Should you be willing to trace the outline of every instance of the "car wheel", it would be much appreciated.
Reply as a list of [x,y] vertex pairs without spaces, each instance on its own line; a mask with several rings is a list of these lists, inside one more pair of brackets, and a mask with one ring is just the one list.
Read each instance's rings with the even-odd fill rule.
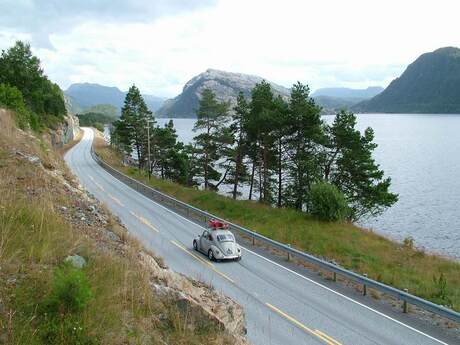
[[198,250],[197,242],[195,241],[193,241],[193,247],[195,251],[199,251]]
[[215,259],[214,255],[213,254],[212,250],[209,250],[208,253],[208,259],[209,257],[210,261],[214,261]]
[[236,261],[241,261],[242,257],[240,255],[237,259],[236,257]]

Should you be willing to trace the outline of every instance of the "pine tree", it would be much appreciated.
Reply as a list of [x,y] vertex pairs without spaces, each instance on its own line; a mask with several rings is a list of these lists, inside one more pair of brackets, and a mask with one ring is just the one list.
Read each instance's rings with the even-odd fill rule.
[[324,141],[323,132],[323,123],[320,116],[321,107],[320,109],[309,96],[309,87],[298,82],[292,86],[288,115],[288,127],[289,137],[287,141],[289,185],[287,189],[287,202],[295,208],[299,210],[308,209],[308,200],[310,187],[320,176],[320,143]]
[[368,215],[374,216],[379,214],[386,208],[398,201],[398,195],[391,193],[389,189],[391,182],[391,178],[384,178],[384,173],[374,161],[372,154],[377,146],[373,141],[374,133],[371,128],[367,128],[362,135],[356,128],[356,116],[350,112],[342,111],[336,115],[334,123],[328,127],[327,133],[328,140],[325,146],[325,157],[323,165],[323,178],[337,186],[345,195],[351,210],[350,219],[355,220]]
[[204,178],[204,189],[217,188],[209,181],[213,180],[216,181],[220,179],[221,175],[216,169],[216,162],[219,160],[222,146],[225,142],[226,135],[223,132],[224,125],[228,119],[227,110],[228,112],[228,103],[221,103],[216,100],[214,92],[210,89],[204,89],[199,103],[199,107],[196,112],[197,116],[197,120],[194,127],[194,131],[201,131],[203,132],[194,137],[194,148],[196,152],[196,159],[197,167],[195,176]]
[[239,185],[247,180],[248,174],[246,167],[244,163],[244,159],[246,152],[246,133],[244,127],[244,123],[247,119],[249,115],[249,106],[244,95],[241,91],[237,97],[237,102],[232,115],[232,122],[229,129],[233,144],[232,146],[228,148],[227,155],[227,159],[230,163],[226,181],[233,185],[232,194],[233,199],[236,199],[239,194],[238,189]]
[[[259,201],[264,203],[271,204],[273,199],[273,183],[272,174],[275,164],[275,138],[274,134],[276,126],[276,112],[273,93],[270,84],[263,80],[253,88],[251,95],[250,112],[245,125],[249,146],[248,150],[249,156],[252,162],[252,170],[250,182],[250,193],[249,197],[251,200],[254,186],[257,186],[259,193]],[[258,182],[255,181],[255,172],[258,171]]]
[[[137,87],[133,84],[130,88],[125,98],[124,105],[122,108],[120,119],[115,124],[115,129],[118,142],[119,141],[124,152],[129,156],[131,155],[133,151],[136,153],[138,162],[138,168],[142,169],[145,165],[147,158],[147,148],[148,144],[147,127],[148,125],[150,133],[153,133],[155,121],[152,112],[148,109],[146,104]],[[151,169],[151,167],[146,168]]]

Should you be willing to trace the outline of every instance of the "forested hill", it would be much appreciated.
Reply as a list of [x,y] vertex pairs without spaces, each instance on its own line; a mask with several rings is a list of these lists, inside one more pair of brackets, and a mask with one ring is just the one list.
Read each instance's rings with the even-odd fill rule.
[[[75,112],[81,112],[91,107],[104,104],[116,106],[118,113],[123,105],[126,93],[115,87],[110,87],[102,85],[90,83],[77,83],[71,85],[65,92],[65,93]],[[143,96],[146,103],[150,110],[155,111],[160,108],[164,101],[163,98],[152,95],[144,95]]]
[[362,102],[354,107],[354,110],[362,112],[407,113],[460,113],[460,49],[452,47],[441,48],[431,53],[425,53],[408,66],[404,73],[398,78],[392,81],[390,85],[381,93],[370,100]]
[[[238,93],[242,91],[245,96],[249,97],[252,90],[256,84],[261,82],[264,79],[258,76],[244,74],[227,72],[213,69],[209,69],[204,72],[196,76],[186,83],[181,94],[172,99],[166,101],[162,107],[157,111],[157,115],[161,117],[192,118],[196,118],[195,110],[198,106],[202,91],[207,88],[211,89],[215,94],[216,98],[220,101],[230,102],[231,106],[235,106]],[[289,98],[290,90],[282,86],[270,83],[274,93]]]

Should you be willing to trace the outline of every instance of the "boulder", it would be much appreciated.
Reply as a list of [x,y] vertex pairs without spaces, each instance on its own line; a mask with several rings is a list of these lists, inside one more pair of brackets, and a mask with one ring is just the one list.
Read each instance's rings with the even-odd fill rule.
[[86,266],[87,264],[86,260],[82,257],[78,255],[73,255],[71,256],[67,256],[64,261],[65,262],[70,263],[73,267],[81,269],[82,268]]

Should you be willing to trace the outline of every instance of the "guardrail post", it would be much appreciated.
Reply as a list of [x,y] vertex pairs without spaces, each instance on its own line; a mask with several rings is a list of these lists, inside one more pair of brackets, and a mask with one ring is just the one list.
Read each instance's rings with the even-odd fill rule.
[[[363,296],[366,296],[367,294],[367,288],[366,284],[363,284]],[[367,274],[365,273],[362,275],[367,278]]]
[[336,272],[333,272],[333,281],[336,282],[337,280]]
[[256,237],[252,236],[252,244],[254,247],[255,243],[255,238]]
[[[291,257],[289,250],[287,254],[288,254],[287,260],[290,261]],[[291,248],[291,244],[287,244],[288,247]]]
[[[406,300],[403,300],[403,313],[408,313],[408,304]],[[405,290],[403,291],[407,293],[408,291],[408,289],[403,289]]]

